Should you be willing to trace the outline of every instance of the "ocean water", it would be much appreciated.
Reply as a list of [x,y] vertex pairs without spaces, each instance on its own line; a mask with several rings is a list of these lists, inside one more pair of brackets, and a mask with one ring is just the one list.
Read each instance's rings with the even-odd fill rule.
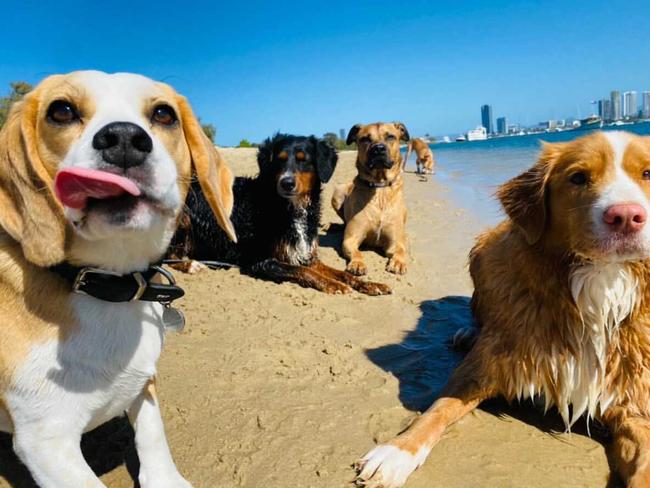
[[[493,196],[498,186],[512,177],[522,172],[534,164],[539,154],[541,141],[552,142],[561,142],[568,141],[587,134],[592,131],[567,131],[514,137],[499,138],[480,141],[431,145],[436,161],[436,174],[432,177],[451,189],[451,199],[459,206],[471,211],[488,224],[497,223],[503,216],[499,203]],[[650,136],[650,121],[616,128],[605,128],[604,130],[622,130]],[[413,155],[407,163],[407,170],[415,170],[415,159]]]

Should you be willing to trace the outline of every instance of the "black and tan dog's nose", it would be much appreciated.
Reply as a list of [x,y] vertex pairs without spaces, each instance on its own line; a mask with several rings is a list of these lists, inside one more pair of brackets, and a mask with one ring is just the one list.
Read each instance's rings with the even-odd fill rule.
[[289,193],[295,191],[296,187],[296,180],[294,176],[286,176],[281,178],[279,182],[280,188],[284,191]]
[[125,169],[143,164],[147,157],[151,152],[153,148],[153,143],[151,138],[144,129],[137,125],[129,122],[114,122],[105,126],[95,134],[92,144],[94,149],[101,151],[103,160],[108,163],[125,168]]

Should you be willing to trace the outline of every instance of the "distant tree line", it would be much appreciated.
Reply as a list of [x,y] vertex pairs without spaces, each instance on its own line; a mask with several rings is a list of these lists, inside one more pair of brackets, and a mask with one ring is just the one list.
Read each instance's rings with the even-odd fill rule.
[[323,139],[327,140],[334,147],[338,150],[356,150],[357,148],[355,143],[348,145],[345,140],[339,138],[336,134],[332,132],[328,132],[323,135]]

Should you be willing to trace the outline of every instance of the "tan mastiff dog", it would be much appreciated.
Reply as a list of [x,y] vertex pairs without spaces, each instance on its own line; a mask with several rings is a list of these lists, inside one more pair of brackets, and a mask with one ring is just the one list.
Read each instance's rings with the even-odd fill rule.
[[391,273],[404,274],[407,268],[407,259],[405,225],[407,213],[403,198],[402,159],[400,151],[400,140],[409,141],[409,135],[405,126],[400,122],[389,123],[357,124],[350,131],[347,138],[348,145],[356,141],[358,147],[357,166],[358,174],[351,183],[340,185],[335,189],[332,199],[332,206],[345,223],[343,246],[343,253],[348,262],[347,271],[356,275],[364,275],[367,271],[359,246],[364,245],[380,249],[389,259],[386,269]]
[[419,138],[413,138],[408,143],[408,151],[404,163],[408,160],[412,152],[415,151],[416,155],[416,172],[420,174],[433,174],[434,170],[435,162],[431,148],[426,140]]

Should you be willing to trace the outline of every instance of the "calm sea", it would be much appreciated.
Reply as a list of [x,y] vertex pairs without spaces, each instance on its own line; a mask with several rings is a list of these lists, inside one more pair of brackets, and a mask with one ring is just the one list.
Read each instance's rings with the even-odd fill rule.
[[[536,161],[540,147],[540,141],[555,142],[568,141],[589,133],[589,131],[565,131],[567,132],[548,133],[524,136],[500,138],[480,141],[431,145],[436,161],[436,173],[433,177],[451,189],[451,196],[455,203],[475,213],[489,224],[495,223],[502,218],[500,206],[493,196],[497,186],[528,168]],[[605,128],[604,130],[623,130],[650,136],[650,121],[618,128]],[[413,156],[407,166],[408,171],[415,169]]]

